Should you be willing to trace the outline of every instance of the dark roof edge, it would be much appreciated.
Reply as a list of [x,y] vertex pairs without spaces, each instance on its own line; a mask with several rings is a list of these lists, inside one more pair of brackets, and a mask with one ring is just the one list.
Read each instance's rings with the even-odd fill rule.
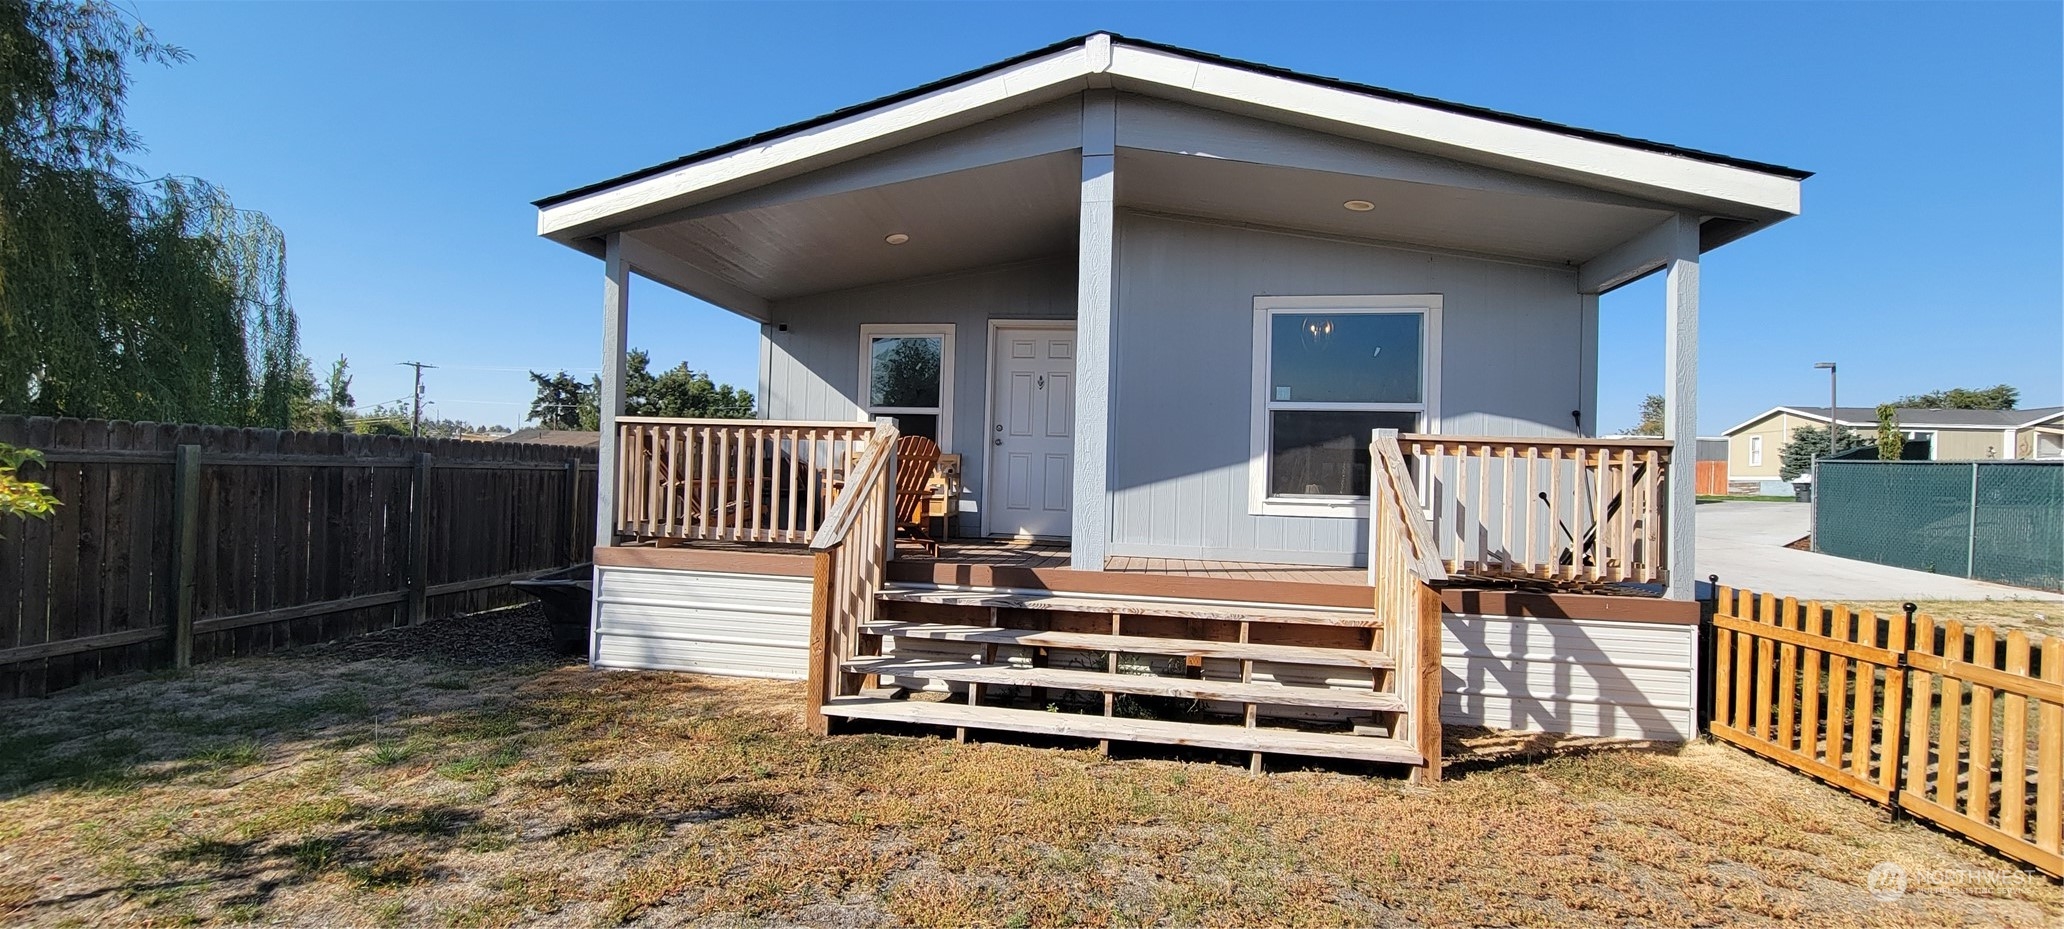
[[1659,153],[1685,157],[1801,180],[1811,177],[1813,172],[1795,168],[1558,123],[1547,120],[1449,101],[1341,79],[1304,73],[1288,69],[1145,40],[1114,35],[1114,39],[1135,46],[1167,52],[1303,82],[1335,87],[1369,95],[1475,117]]
[[542,208],[707,159],[763,143],[787,135],[833,122],[854,115],[910,99],[1082,44],[1093,34],[1087,34],[1070,38],[974,69],[956,74],[902,91],[689,154],[661,163],[533,201],[533,205]]
[[[1106,32],[1114,41],[1307,83],[1312,83],[1465,115],[1663,154],[1690,158],[1800,180],[1811,177],[1813,172],[1544,120],[1335,78],[1327,77]],[[919,96],[1079,45],[1098,32],[1069,38],[997,62],[834,111],[535,200],[533,206],[543,208],[765,142]]]

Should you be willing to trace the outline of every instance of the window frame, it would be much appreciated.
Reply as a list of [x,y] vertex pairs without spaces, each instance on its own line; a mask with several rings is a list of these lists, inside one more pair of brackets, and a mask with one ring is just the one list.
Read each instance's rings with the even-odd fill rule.
[[[1248,515],[1366,518],[1370,510],[1369,496],[1272,496],[1268,491],[1273,411],[1407,412],[1419,413],[1425,434],[1440,432],[1439,408],[1441,376],[1441,317],[1444,297],[1439,294],[1386,294],[1372,295],[1255,296],[1253,303],[1252,365],[1250,391],[1250,439]],[[1273,316],[1322,310],[1336,314],[1394,315],[1415,312],[1422,317],[1420,354],[1421,398],[1418,403],[1382,403],[1275,401],[1269,388]]]
[[1763,463],[1763,435],[1750,435],[1748,441],[1748,466],[1754,468],[1761,467]]
[[[860,325],[857,407],[859,421],[868,422],[880,416],[896,417],[900,414],[935,415],[938,419],[938,444],[943,453],[952,453],[952,423],[954,392],[955,323],[872,323]],[[872,342],[879,337],[928,337],[941,339],[939,407],[877,407],[872,405]]]

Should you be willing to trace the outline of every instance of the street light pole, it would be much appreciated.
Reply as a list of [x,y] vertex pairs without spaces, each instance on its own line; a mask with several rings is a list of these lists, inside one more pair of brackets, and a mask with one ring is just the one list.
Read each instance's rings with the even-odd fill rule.
[[1830,399],[1828,437],[1826,450],[1823,456],[1832,456],[1837,450],[1837,436],[1840,429],[1837,396],[1837,364],[1833,362],[1820,362],[1813,365],[1817,369],[1825,369],[1829,372],[1830,382]]

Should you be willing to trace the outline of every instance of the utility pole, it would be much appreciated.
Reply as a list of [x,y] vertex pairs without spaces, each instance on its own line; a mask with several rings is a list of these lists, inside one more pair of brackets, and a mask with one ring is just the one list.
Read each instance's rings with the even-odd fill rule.
[[411,430],[411,437],[420,437],[420,424],[423,401],[423,392],[422,373],[425,368],[433,368],[437,366],[417,361],[408,361],[397,364],[414,368],[415,383]]

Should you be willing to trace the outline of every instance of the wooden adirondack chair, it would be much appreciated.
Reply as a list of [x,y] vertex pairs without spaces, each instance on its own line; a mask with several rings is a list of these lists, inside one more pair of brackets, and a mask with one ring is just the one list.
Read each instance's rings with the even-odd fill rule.
[[913,540],[928,554],[936,557],[940,545],[929,534],[924,525],[926,504],[931,495],[928,485],[939,460],[941,450],[934,440],[920,435],[906,435],[898,439],[896,449],[896,491],[895,504],[896,538]]

